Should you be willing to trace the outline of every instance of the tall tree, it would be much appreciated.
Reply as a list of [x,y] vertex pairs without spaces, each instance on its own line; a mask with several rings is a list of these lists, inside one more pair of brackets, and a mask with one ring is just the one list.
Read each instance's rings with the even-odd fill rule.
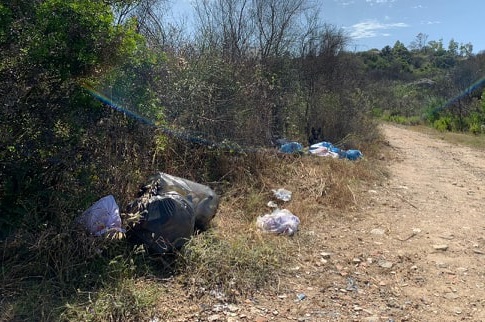
[[288,51],[292,51],[298,39],[299,34],[296,28],[296,19],[304,12],[308,9],[307,1],[303,0],[270,0],[266,1],[260,0],[253,0],[254,5],[254,15],[260,54],[263,60],[271,56],[279,56]]
[[175,21],[168,16],[171,10],[171,5],[169,0],[110,0],[115,16],[115,23],[118,25],[126,24],[130,19],[135,21],[137,32],[143,35],[150,46],[167,51],[175,51],[181,48],[181,43],[185,41],[186,35],[184,35],[185,29],[184,21]]
[[243,59],[248,53],[252,45],[251,40],[253,32],[252,21],[250,14],[250,6],[251,4],[249,0],[219,0],[215,1],[202,0],[195,2],[195,7],[201,33],[201,42],[207,44],[203,46],[220,50],[225,59],[232,61],[237,61]]
[[459,55],[459,46],[458,42],[456,42],[453,38],[449,41],[448,48],[448,54],[453,57],[455,57]]
[[473,45],[471,43],[467,43],[465,44],[461,44],[460,47],[460,56],[468,58],[472,56],[473,49]]
[[427,46],[428,35],[420,32],[412,42],[411,41],[410,48],[413,50],[415,50],[419,52],[421,51],[426,52]]

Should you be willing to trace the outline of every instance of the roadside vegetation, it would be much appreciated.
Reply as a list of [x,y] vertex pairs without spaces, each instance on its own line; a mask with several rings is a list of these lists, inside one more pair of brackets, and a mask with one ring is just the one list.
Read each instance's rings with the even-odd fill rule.
[[467,146],[473,149],[480,150],[485,150],[485,141],[483,135],[478,135],[467,133],[460,132],[440,131],[431,127],[423,125],[417,125],[409,128],[418,132],[424,133],[432,137],[435,137],[453,144],[462,145]]
[[[304,235],[286,239],[259,233],[254,224],[256,217],[265,213],[272,189],[284,186],[295,192],[291,207],[310,231],[324,220],[338,219],[359,207],[359,184],[379,180],[385,173],[378,163],[384,148],[377,126],[378,118],[403,124],[427,124],[441,131],[463,131],[478,134],[484,132],[485,108],[479,70],[483,70],[485,55],[473,53],[471,44],[450,43],[446,50],[440,41],[429,41],[421,33],[409,48],[398,42],[392,47],[360,53],[348,51],[350,40],[344,31],[323,22],[317,8],[306,1],[196,1],[196,17],[194,30],[164,17],[169,1],[1,0],[0,5],[0,282],[0,320],[29,321],[141,321],[155,316],[157,304],[175,283],[199,297],[218,291],[229,299],[274,285],[302,249],[311,246]],[[73,224],[75,218],[100,197],[112,193],[123,211],[146,178],[158,170],[209,185],[223,196],[212,230],[195,236],[181,252],[162,259],[154,259],[124,240],[88,237]],[[360,149],[366,157],[358,162],[276,154],[274,140],[285,138],[306,144],[313,131],[321,130],[317,139],[329,141],[344,149]]]

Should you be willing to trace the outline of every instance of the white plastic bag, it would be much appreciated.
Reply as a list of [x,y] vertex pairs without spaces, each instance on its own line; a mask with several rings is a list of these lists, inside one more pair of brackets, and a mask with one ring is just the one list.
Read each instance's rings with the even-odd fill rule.
[[291,200],[292,194],[292,192],[283,188],[280,188],[276,190],[274,188],[272,191],[274,194],[275,198],[286,202]]
[[322,147],[317,147],[313,149],[309,150],[309,151],[311,154],[323,157],[328,157],[339,158],[339,154],[335,152],[332,152],[330,148],[325,147],[321,146]]
[[111,194],[100,199],[85,211],[77,220],[88,232],[96,236],[100,236],[110,232],[125,232],[125,230],[121,228],[121,220],[118,206],[113,196]]
[[285,209],[276,209],[270,214],[266,214],[257,218],[257,225],[262,231],[278,234],[285,234],[291,236],[297,232],[300,221],[298,217],[292,214],[289,210]]

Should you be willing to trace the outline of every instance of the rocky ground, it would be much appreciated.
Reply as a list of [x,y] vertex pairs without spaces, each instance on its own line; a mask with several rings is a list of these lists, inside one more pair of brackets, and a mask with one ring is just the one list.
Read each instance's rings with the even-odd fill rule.
[[[392,150],[385,162],[389,165],[389,178],[383,182],[356,192],[366,195],[367,202],[355,213],[318,225],[311,230],[301,229],[299,238],[310,240],[314,247],[300,251],[295,265],[289,268],[289,276],[269,290],[258,293],[235,304],[229,304],[215,294],[213,300],[208,302],[187,301],[172,309],[172,321],[411,321],[485,321],[485,153],[462,146],[454,145],[433,137],[401,127],[386,125],[382,128]],[[174,299],[166,302],[173,304]]]

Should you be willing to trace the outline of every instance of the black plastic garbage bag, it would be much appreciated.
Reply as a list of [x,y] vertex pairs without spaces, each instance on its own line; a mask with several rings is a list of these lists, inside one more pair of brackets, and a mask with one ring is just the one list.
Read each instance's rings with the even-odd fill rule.
[[204,230],[215,215],[219,202],[219,196],[209,187],[189,180],[163,173],[158,173],[158,174],[150,178],[148,183],[145,187],[146,190],[151,190],[151,194],[161,195],[168,192],[176,192],[187,199],[194,206],[195,224],[195,228]]
[[132,225],[128,231],[128,238],[134,242],[146,245],[150,252],[160,254],[168,253],[181,248],[196,230],[205,230],[216,213],[219,201],[217,194],[207,186],[163,173],[151,177],[147,185],[143,186],[139,197],[128,206],[128,214],[139,214],[140,220]]
[[162,195],[154,195],[144,202],[138,203],[137,208],[140,211],[141,219],[137,224],[133,225],[129,231],[129,239],[138,244],[144,244],[153,253],[166,253],[181,248],[194,232],[195,220],[193,205],[185,198],[174,192],[169,192]]

